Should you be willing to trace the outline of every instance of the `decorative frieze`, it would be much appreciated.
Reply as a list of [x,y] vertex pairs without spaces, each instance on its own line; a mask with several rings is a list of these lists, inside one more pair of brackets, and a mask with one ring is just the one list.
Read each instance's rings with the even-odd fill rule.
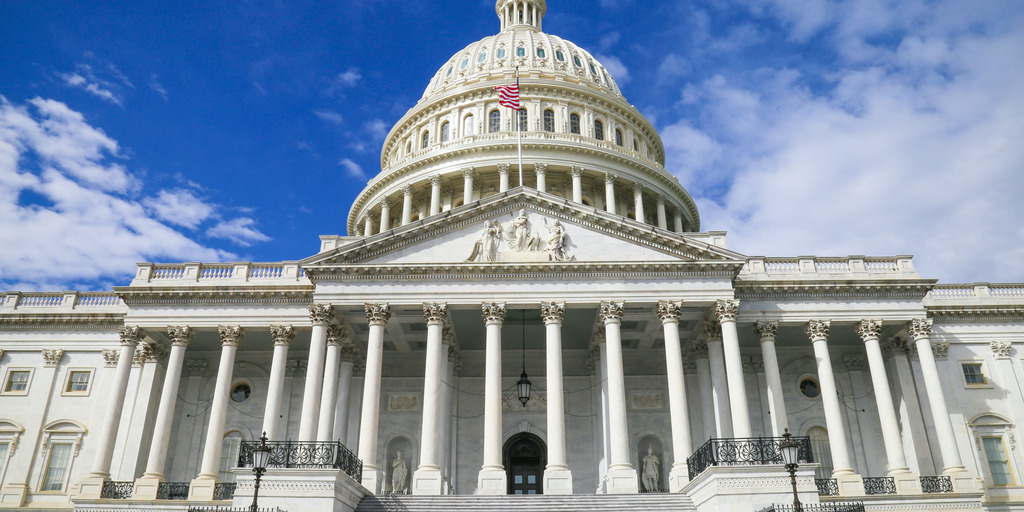
[[448,308],[446,303],[424,303],[422,307],[425,321],[426,321],[427,325],[443,325],[448,315]]
[[754,327],[754,332],[762,343],[769,342],[775,342],[778,328],[778,322],[764,321],[757,321]]
[[930,319],[914,319],[911,323],[909,330],[914,341],[921,339],[925,339],[930,337],[932,331],[933,321]]
[[859,322],[856,327],[856,331],[863,341],[876,340],[879,338],[882,325],[881,320],[872,320],[866,319]]
[[863,355],[851,353],[846,353],[842,357],[847,369],[850,371],[863,371],[864,368],[865,358]]
[[288,347],[295,337],[295,330],[293,326],[272,326],[270,328],[272,338],[275,346],[283,346]]
[[830,321],[824,320],[810,320],[805,327],[805,332],[812,341],[818,341],[827,340],[829,333]]
[[190,326],[184,325],[186,326],[168,326],[168,334],[172,342],[172,346],[178,346],[187,347],[190,342],[194,339],[194,331]]
[[364,308],[369,325],[378,325],[382,326],[387,324],[392,314],[392,310],[388,303],[365,303]]
[[419,407],[419,396],[415,394],[389,394],[387,401],[387,411],[416,411]]
[[628,396],[629,400],[630,408],[634,410],[657,410],[663,408],[663,404],[662,393],[655,391],[631,391]]
[[44,367],[49,367],[54,368],[58,366],[63,356],[63,349],[42,349],[41,353],[44,361]]
[[992,350],[995,357],[999,359],[1006,359],[1010,358],[1011,354],[1012,343],[1009,341],[991,341],[990,344]]
[[546,325],[547,324],[561,324],[563,320],[565,311],[565,307],[564,303],[555,302],[545,302],[541,303],[541,315]]
[[620,325],[623,314],[623,306],[625,304],[621,302],[617,303],[613,301],[604,301],[600,303],[599,313],[600,317],[605,325],[612,323]]
[[311,323],[315,326],[326,326],[333,322],[334,316],[333,306],[329,304],[310,304],[308,307]]
[[244,336],[245,332],[241,326],[221,326],[218,328],[221,341],[222,344],[228,346],[237,346]]
[[122,345],[127,345],[136,346],[141,340],[143,336],[143,330],[138,326],[123,326],[118,331],[120,339]]
[[678,323],[682,305],[682,301],[667,301],[663,300],[658,302],[657,313],[662,323],[673,322]]
[[496,324],[501,325],[506,317],[506,307],[504,303],[497,303],[491,302],[491,303],[482,303],[482,314],[486,324]]
[[719,322],[732,321],[736,321],[739,309],[739,301],[730,299],[718,299],[715,304],[715,308],[714,312]]

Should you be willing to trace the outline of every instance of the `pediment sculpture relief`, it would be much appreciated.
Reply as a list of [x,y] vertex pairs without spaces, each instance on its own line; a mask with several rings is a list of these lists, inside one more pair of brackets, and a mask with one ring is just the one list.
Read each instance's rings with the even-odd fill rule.
[[530,261],[574,261],[575,257],[569,251],[566,231],[558,220],[549,224],[547,218],[542,218],[547,231],[545,236],[535,229],[525,209],[520,209],[507,224],[503,224],[497,220],[485,221],[479,237],[474,243],[471,254],[465,262]]

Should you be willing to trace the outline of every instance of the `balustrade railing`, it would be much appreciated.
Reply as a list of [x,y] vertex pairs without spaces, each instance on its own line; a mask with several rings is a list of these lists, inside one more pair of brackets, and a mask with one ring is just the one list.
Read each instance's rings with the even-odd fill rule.
[[[281,441],[265,443],[271,450],[271,455],[267,466],[271,468],[329,468],[340,469],[357,481],[361,481],[362,461],[358,458],[340,442],[303,442]],[[261,444],[257,441],[244,441],[241,446],[238,462],[238,467],[251,467],[253,462],[253,450]]]
[[952,493],[953,489],[952,485],[951,478],[947,476],[921,476],[920,480],[923,493]]
[[[689,476],[691,480],[711,466],[728,465],[759,465],[782,464],[783,461],[779,447],[785,438],[780,437],[762,437],[760,438],[712,438],[692,454],[687,460],[689,468]],[[814,462],[809,437],[803,436],[794,436],[790,439],[799,445],[799,459],[802,463],[807,462]]]
[[215,484],[213,498],[215,500],[229,500],[233,498],[236,488],[236,483],[230,482],[220,482]]
[[190,482],[160,482],[157,491],[157,499],[162,500],[188,500]]
[[865,492],[866,495],[875,495],[896,494],[895,482],[893,477],[864,477],[863,479]]
[[[188,506],[188,512],[252,512],[252,507],[234,507],[212,506]],[[256,512],[286,512],[277,507],[269,508],[261,507],[256,509]]]
[[839,491],[837,479],[828,478],[822,479],[815,478],[815,484],[818,490],[818,494],[822,496],[835,496],[839,494]]
[[776,504],[763,508],[758,512],[864,512],[865,508],[863,502],[836,502],[834,503],[817,503],[801,504],[799,508],[792,504]]
[[100,498],[105,499],[130,499],[132,496],[134,488],[134,481],[105,481],[102,488]]

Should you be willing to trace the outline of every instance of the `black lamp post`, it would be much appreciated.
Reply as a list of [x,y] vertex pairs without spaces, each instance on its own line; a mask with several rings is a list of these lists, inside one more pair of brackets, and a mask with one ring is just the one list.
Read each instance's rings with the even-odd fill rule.
[[260,444],[253,452],[253,471],[255,475],[254,492],[253,502],[250,508],[250,512],[255,512],[259,509],[257,503],[258,497],[258,492],[262,475],[265,473],[271,454],[271,450],[267,445],[267,439],[265,431],[260,438]]
[[802,508],[798,495],[796,477],[796,471],[798,467],[800,445],[791,440],[792,436],[786,427],[783,436],[784,440],[779,446],[782,458],[786,468],[790,473],[794,499],[794,508],[795,512],[801,512]]
[[523,370],[520,378],[517,383],[519,399],[523,406],[525,407],[531,396],[532,384],[527,375],[525,368],[525,310],[522,317],[522,352]]

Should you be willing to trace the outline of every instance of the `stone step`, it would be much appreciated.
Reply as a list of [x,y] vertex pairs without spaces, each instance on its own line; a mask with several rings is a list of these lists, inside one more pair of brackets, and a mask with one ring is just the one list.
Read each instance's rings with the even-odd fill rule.
[[636,495],[570,495],[566,496],[536,495],[527,496],[515,495],[487,496],[408,496],[384,495],[368,496],[362,499],[356,512],[533,512],[655,512],[692,512],[696,510],[690,498],[683,494],[640,494]]

